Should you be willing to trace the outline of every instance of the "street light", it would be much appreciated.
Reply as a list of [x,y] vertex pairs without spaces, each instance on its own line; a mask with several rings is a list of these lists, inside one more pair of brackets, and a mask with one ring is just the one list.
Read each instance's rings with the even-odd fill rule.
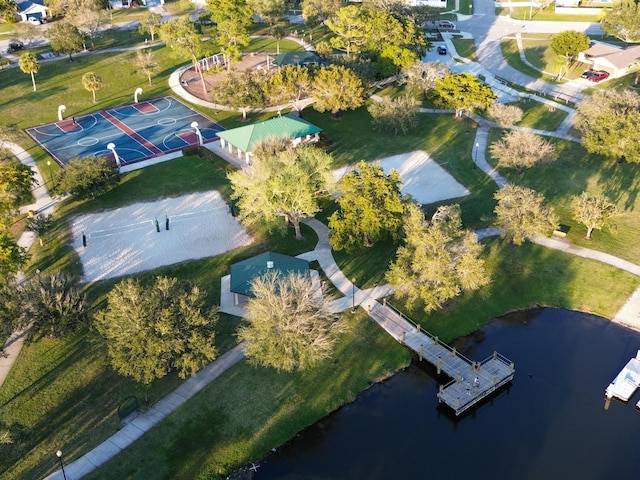
[[53,178],[51,166],[51,162],[49,159],[47,162],[49,173],[51,185],[53,182]]
[[63,452],[61,450],[57,450],[56,455],[59,459],[60,464],[63,475],[64,480],[67,480],[62,457],[63,456]]
[[355,301],[355,278],[352,278],[352,309],[351,313],[355,313],[356,312]]
[[478,141],[475,145],[474,162],[474,168],[477,167],[477,156],[479,145]]

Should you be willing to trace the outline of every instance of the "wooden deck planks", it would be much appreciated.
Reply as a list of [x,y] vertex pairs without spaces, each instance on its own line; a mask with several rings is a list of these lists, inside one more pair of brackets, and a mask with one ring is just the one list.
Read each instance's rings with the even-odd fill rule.
[[387,306],[376,304],[369,315],[398,341],[404,344],[425,360],[453,379],[449,384],[440,387],[438,397],[440,402],[444,403],[454,410],[455,414],[459,415],[476,404],[513,379],[515,372],[513,363],[497,353],[481,362],[472,361],[461,355],[452,348],[441,342],[435,337],[425,332]]

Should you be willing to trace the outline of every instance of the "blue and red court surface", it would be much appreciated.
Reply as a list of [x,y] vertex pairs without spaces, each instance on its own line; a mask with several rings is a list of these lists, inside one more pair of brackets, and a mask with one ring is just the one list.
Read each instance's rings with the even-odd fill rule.
[[121,163],[125,165],[181,150],[187,147],[198,145],[199,141],[195,128],[191,127],[192,122],[197,122],[204,144],[218,139],[216,133],[224,128],[170,96],[166,96],[149,100],[29,128],[25,130],[53,159],[63,166],[72,159],[93,156],[114,157],[106,145],[113,143]]

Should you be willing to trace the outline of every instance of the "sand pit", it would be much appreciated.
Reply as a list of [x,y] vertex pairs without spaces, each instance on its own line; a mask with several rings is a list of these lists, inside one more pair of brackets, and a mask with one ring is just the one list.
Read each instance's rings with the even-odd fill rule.
[[[135,204],[113,210],[85,215],[75,218],[72,225],[73,245],[81,260],[84,272],[83,280],[87,282],[136,273],[188,260],[214,256],[241,246],[250,244],[252,240],[237,220],[233,218],[226,203],[217,190],[163,199],[153,202]],[[86,247],[83,246],[83,233],[86,239]],[[170,219],[167,231],[166,218]]]
[[[399,173],[403,183],[401,190],[403,194],[410,194],[414,200],[421,204],[427,204],[468,195],[470,192],[434,161],[424,151],[416,151],[392,156],[378,160],[385,173],[389,173],[392,168]],[[338,180],[353,167],[349,166],[334,171],[334,177]]]

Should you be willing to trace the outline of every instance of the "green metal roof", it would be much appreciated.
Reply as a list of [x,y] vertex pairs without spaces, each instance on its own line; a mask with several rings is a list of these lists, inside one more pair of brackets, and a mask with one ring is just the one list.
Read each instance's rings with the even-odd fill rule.
[[325,65],[329,63],[317,54],[317,53],[310,51],[297,51],[293,52],[289,52],[280,54],[274,56],[274,63],[279,66],[296,65],[309,65],[314,64]]
[[[230,269],[231,273],[230,284],[230,288],[231,292],[254,297],[251,287],[251,283],[253,279],[262,275],[269,271],[276,271],[281,272],[285,275],[296,273],[309,274],[309,262],[305,260],[285,255],[272,252],[267,252],[251,258],[231,265]],[[272,267],[268,267],[268,262],[273,262]]]
[[323,130],[305,120],[293,115],[285,115],[275,117],[265,121],[224,131],[218,132],[217,135],[243,152],[251,152],[256,145],[261,142],[271,138],[286,139],[293,139],[317,133]]

